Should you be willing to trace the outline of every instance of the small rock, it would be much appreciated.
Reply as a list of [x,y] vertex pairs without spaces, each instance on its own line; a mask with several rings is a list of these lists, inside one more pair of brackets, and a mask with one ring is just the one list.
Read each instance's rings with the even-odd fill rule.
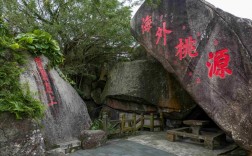
[[81,144],[82,148],[83,149],[89,149],[96,148],[103,145],[106,142],[107,138],[106,133],[104,131],[100,130],[85,130],[81,132],[80,141],[81,139],[82,145]]

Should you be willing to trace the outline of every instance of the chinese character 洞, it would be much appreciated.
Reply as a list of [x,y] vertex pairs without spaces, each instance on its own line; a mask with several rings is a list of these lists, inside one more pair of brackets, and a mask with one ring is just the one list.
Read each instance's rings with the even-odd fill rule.
[[163,27],[161,28],[162,27],[158,27],[158,29],[156,33],[157,38],[156,43],[157,45],[159,42],[161,37],[162,38],[163,37],[164,38],[163,41],[163,45],[166,45],[167,44],[166,39],[166,35],[171,33],[173,31],[166,29],[166,22],[163,22]]
[[149,32],[152,27],[152,20],[151,16],[148,16],[148,15],[144,18],[142,18],[142,26],[141,24],[142,34],[144,34],[145,32]]
[[213,75],[218,76],[223,79],[225,78],[225,74],[231,75],[232,74],[232,70],[228,68],[229,63],[230,59],[230,57],[228,53],[228,49],[224,49],[214,52],[210,52],[208,55],[208,63],[207,61],[206,65],[208,68],[208,75],[210,79],[211,77],[212,79]]
[[179,56],[179,60],[181,60],[187,56],[188,54],[190,57],[194,57],[198,56],[198,51],[197,53],[196,48],[195,46],[196,42],[190,35],[189,37],[185,39],[185,42],[182,41],[184,40],[180,38],[179,40],[179,44],[175,47],[177,50],[176,56]]

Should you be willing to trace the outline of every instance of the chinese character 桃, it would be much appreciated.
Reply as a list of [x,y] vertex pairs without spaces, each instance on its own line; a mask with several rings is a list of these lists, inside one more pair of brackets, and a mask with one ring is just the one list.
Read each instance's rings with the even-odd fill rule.
[[208,75],[210,79],[211,77],[212,79],[213,75],[218,76],[223,79],[224,79],[226,75],[225,74],[231,75],[232,74],[232,70],[228,68],[229,63],[230,59],[230,57],[228,53],[228,49],[224,49],[214,52],[210,52],[208,55],[208,63],[207,61],[206,65],[208,68]]
[[187,56],[188,54],[190,57],[194,57],[198,56],[198,51],[197,53],[196,48],[195,46],[196,42],[191,36],[187,38],[186,37],[185,42],[182,41],[184,40],[180,38],[179,40],[179,44],[175,47],[177,50],[176,56],[180,57],[179,58],[179,60],[181,60]]
[[166,42],[167,38],[166,35],[171,33],[173,31],[166,29],[166,22],[163,22],[163,27],[161,28],[162,27],[158,27],[158,29],[156,33],[157,41],[156,39],[156,44],[158,44],[160,40],[160,38],[164,37],[163,38],[163,45],[166,45],[168,43]]

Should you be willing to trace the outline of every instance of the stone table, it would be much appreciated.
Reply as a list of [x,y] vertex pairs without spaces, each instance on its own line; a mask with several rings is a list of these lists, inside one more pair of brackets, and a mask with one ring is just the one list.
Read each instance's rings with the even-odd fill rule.
[[186,125],[189,125],[191,127],[193,135],[194,134],[195,134],[199,135],[200,133],[200,129],[201,131],[202,126],[209,124],[209,121],[205,120],[185,120],[182,122]]

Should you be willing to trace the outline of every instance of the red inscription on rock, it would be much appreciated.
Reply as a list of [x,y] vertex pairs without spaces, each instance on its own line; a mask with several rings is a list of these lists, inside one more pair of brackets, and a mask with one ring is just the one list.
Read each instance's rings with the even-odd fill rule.
[[199,33],[198,31],[196,35],[198,36],[196,37],[198,37],[202,36],[201,35],[200,31]]
[[195,46],[196,42],[191,36],[183,40],[181,37],[179,40],[179,44],[175,47],[177,50],[176,56],[180,57],[179,58],[179,60],[181,60],[187,56],[188,54],[190,57],[194,57],[198,56],[198,51],[197,53],[196,48]]
[[214,45],[217,46],[219,44],[218,40],[215,39],[214,41]]
[[150,30],[152,27],[152,17],[147,15],[145,18],[142,18],[142,26],[141,24],[142,34],[144,34],[146,32],[150,32]]
[[189,72],[188,75],[191,76],[194,74],[191,72]]
[[221,49],[221,50],[214,52],[210,52],[208,55],[208,63],[207,61],[206,65],[208,68],[208,74],[209,78],[211,78],[215,75],[216,76],[218,76],[223,79],[225,78],[226,74],[230,75],[232,74],[232,70],[228,68],[229,63],[230,59],[230,57],[228,53],[228,49]]
[[166,35],[170,34],[172,31],[168,29],[166,29],[166,22],[163,22],[163,27],[158,27],[158,30],[156,32],[156,36],[157,38],[156,43],[157,45],[162,37],[163,37],[163,44],[164,46],[167,45],[167,41],[166,43],[167,39],[167,36]]
[[40,74],[43,81],[44,87],[46,92],[49,99],[49,101],[48,105],[51,106],[55,104],[57,104],[57,102],[55,100],[54,94],[49,80],[48,77],[47,73],[43,67],[42,61],[41,61],[40,57],[36,57],[34,60],[36,64]]
[[199,84],[201,83],[201,79],[199,77],[196,79],[196,83]]

